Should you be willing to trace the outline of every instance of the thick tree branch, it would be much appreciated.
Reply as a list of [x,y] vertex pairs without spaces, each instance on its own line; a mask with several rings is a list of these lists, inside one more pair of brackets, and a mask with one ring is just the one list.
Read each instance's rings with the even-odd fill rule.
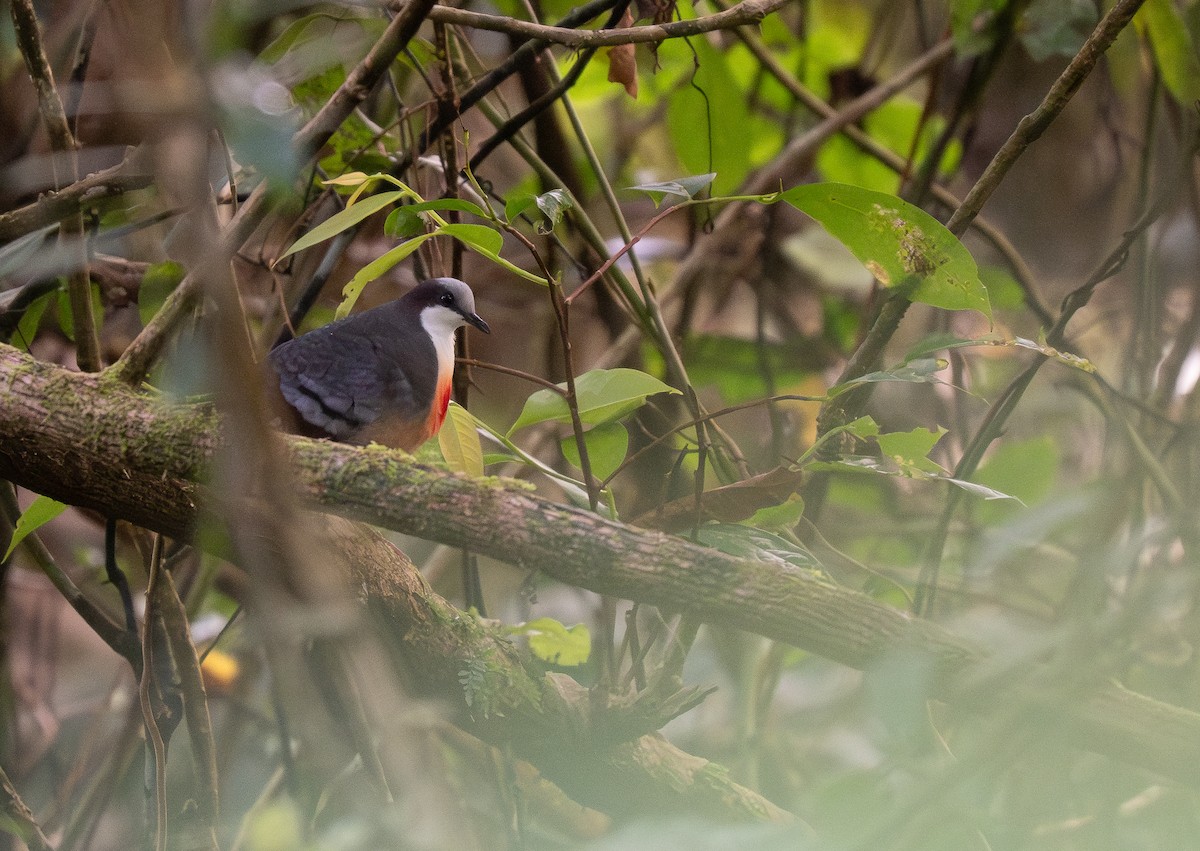
[[[404,645],[396,658],[419,692],[448,704],[468,730],[531,761],[573,797],[621,817],[646,812],[648,802],[665,812],[722,814],[725,818],[788,820],[789,815],[698,759],[650,734],[669,718],[657,701],[612,706],[598,713],[589,694],[551,678],[543,682],[525,670],[516,648],[477,620],[467,617],[431,591],[408,559],[390,543],[359,524],[316,516],[305,519],[305,534],[319,534],[336,562],[328,566],[333,574],[339,566],[364,604]],[[210,409],[160,407],[113,381],[37,364],[7,347],[0,347],[0,389],[6,404],[0,427],[0,468],[6,472],[20,468],[33,475],[18,477],[23,485],[50,493],[73,480],[90,493],[83,503],[105,505],[106,512],[132,516],[137,524],[184,538],[195,522],[203,491],[194,484],[218,449],[215,417]],[[57,437],[34,454],[7,414],[47,418],[48,431],[75,443],[78,452],[61,453]],[[459,675],[470,663],[483,663],[487,674],[468,708]],[[180,448],[146,467],[144,451],[155,445]],[[132,428],[123,438],[98,423],[112,415]],[[594,746],[581,753],[575,736],[584,728],[594,731]],[[86,484],[116,475],[116,489],[91,489]],[[53,456],[52,469],[34,470]],[[81,413],[83,407],[94,405],[92,419]],[[127,504],[135,492],[142,508]],[[39,402],[29,394],[45,392]],[[125,497],[117,492],[131,486]]]
[[[890,652],[921,653],[938,674],[931,688],[952,699],[960,685],[989,661],[986,651],[932,623],[917,619],[807,572],[731,557],[665,534],[641,531],[545,500],[504,481],[471,480],[412,463],[404,454],[296,439],[289,442],[296,485],[311,501],[341,515],[482,552],[592,590],[654,604],[707,621],[764,635],[860,668],[879,663]],[[203,485],[218,441],[215,416],[201,408],[164,406],[103,379],[36,362],[11,347],[0,346],[0,476],[56,498],[124,517],[139,525],[182,538],[189,535],[206,494]],[[1200,715],[1100,684],[1080,709],[1046,708],[1073,714],[1085,747],[1124,758],[1185,782],[1200,784]]]

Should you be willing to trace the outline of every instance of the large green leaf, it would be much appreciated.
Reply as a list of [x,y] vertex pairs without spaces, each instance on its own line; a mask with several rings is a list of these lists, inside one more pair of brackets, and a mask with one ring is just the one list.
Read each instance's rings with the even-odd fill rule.
[[406,197],[407,193],[400,191],[388,191],[369,196],[329,217],[297,240],[281,255],[280,259],[320,243],[357,224],[371,215]]
[[986,289],[980,280],[975,260],[957,238],[928,213],[894,196],[843,184],[823,183],[798,186],[779,194],[778,200],[785,201],[815,219],[856,256],[885,287],[902,287],[911,300],[947,309],[979,311],[990,318],[991,312]]
[[[592,475],[601,480],[606,479],[616,471],[624,460],[628,450],[629,436],[625,426],[618,422],[611,422],[598,425],[584,433],[584,440],[587,450]],[[578,469],[582,469],[581,459],[574,436],[569,436],[562,441],[562,450],[565,458]]]
[[[610,370],[600,369],[592,370],[578,377],[575,382],[578,408],[582,422],[590,426],[619,420],[644,404],[647,397],[655,394],[680,392],[656,378],[638,370],[619,368]],[[509,436],[521,428],[546,421],[571,422],[570,412],[565,399],[561,394],[547,389],[535,392],[528,398],[520,415],[509,431]],[[565,383],[558,387],[565,389]]]
[[503,246],[503,235],[498,231],[488,226],[471,224],[447,224],[437,230],[434,235],[445,235],[453,237],[474,251],[526,280],[544,285],[549,285],[549,281],[542,277],[522,269],[500,256],[500,251]]
[[452,401],[447,410],[447,417],[438,433],[438,444],[444,458],[451,470],[473,476],[482,477],[484,473],[483,453],[474,418],[463,408]]

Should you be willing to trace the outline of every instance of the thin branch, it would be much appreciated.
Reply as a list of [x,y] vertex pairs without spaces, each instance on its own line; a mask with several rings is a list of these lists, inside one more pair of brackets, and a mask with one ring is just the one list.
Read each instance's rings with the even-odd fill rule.
[[946,39],[935,46],[886,80],[878,84],[790,142],[783,151],[766,167],[751,179],[742,191],[746,194],[759,194],[779,189],[782,181],[795,173],[798,164],[814,155],[819,147],[828,139],[859,120],[905,89],[953,54],[954,46],[952,40]]
[[44,193],[35,201],[22,207],[0,214],[0,242],[7,242],[64,219],[83,210],[128,192],[147,187],[153,183],[153,176],[146,174],[128,173],[128,162],[92,174],[62,188]]
[[155,535],[146,594],[146,608],[143,625],[142,652],[144,663],[138,687],[139,703],[150,750],[153,758],[153,771],[155,812],[154,851],[165,851],[168,833],[168,814],[166,781],[167,765],[167,747],[159,727],[152,696],[153,682],[160,665],[154,658],[156,624],[159,620],[157,583],[161,581],[162,567],[162,534]]
[[[1123,265],[1134,242],[1172,206],[1182,188],[1186,185],[1192,158],[1200,147],[1200,131],[1193,131],[1193,135],[1181,155],[1179,169],[1158,200],[1142,213],[1083,284],[1071,291],[1063,300],[1059,317],[1047,334],[1047,344],[1057,348],[1065,347],[1066,327],[1079,310],[1086,305],[1099,285],[1117,273]],[[1039,356],[1012,380],[989,410],[960,457],[953,474],[956,479],[969,480],[976,470],[989,446],[1001,435],[1008,418],[1047,359]],[[962,490],[951,487],[937,527],[928,539],[913,604],[913,611],[921,615],[931,611],[950,523],[961,500]],[[1169,502],[1173,486],[1163,491]]]
[[628,44],[659,42],[757,23],[786,4],[789,0],[744,0],[728,10],[712,15],[662,24],[592,30],[582,30],[538,24],[503,16],[490,15],[442,5],[434,7],[429,16],[432,21],[504,33],[575,48],[592,48]]
[[[53,73],[42,45],[41,31],[31,0],[11,0],[11,13],[19,47],[38,95],[39,106],[53,149],[66,154],[70,165],[70,182],[78,181],[77,145],[70,129],[62,102],[55,86]],[[101,368],[100,348],[87,265],[87,246],[82,237],[84,233],[82,214],[77,212],[63,220],[59,235],[65,243],[74,246],[76,266],[68,277],[68,292],[75,333],[77,363],[83,371],[96,372]]]
[[[732,31],[770,74],[794,97],[807,108],[823,118],[831,118],[837,114],[837,109],[802,84],[793,74],[789,72],[757,35],[746,29],[740,28]],[[1015,278],[1022,288],[1029,308],[1044,325],[1051,325],[1054,315],[1042,304],[1033,284],[1033,273],[1007,237],[994,224],[979,216],[972,225],[1007,262]],[[874,139],[855,123],[842,127],[841,134],[862,151],[898,174],[904,174],[909,166],[908,161]],[[935,182],[930,187],[933,196],[951,211],[962,205],[960,199],[942,185]],[[719,8],[725,8],[720,0],[709,0]]]
[[[89,599],[58,564],[36,532],[26,536],[21,545],[65,600],[88,626],[111,648],[129,662],[136,674],[141,668],[141,655],[136,636],[123,628],[104,610]],[[10,524],[15,524],[20,512],[11,484],[5,483],[0,486],[0,512]]]
[[1059,115],[1115,39],[1130,21],[1145,0],[1119,0],[1101,21],[1034,111],[1022,118],[1017,127],[995,155],[984,172],[947,223],[947,228],[957,235],[962,234],[1027,147],[1039,138],[1046,129]]
[[3,797],[3,811],[16,829],[9,828],[10,831],[19,835],[22,841],[33,851],[54,851],[53,847],[28,807],[24,802],[4,769],[0,766],[0,793]]
[[[1143,0],[1120,0],[1098,25],[1080,50],[1050,89],[1036,110],[1023,118],[947,223],[947,228],[958,237],[962,235],[1017,159],[1060,113],[1119,33],[1129,22]],[[838,379],[838,384],[859,377],[875,367],[882,352],[895,333],[909,305],[908,297],[893,290],[888,294],[872,327]],[[823,433],[853,419],[858,414],[868,395],[866,391],[853,391],[836,398],[820,413],[818,431]],[[951,504],[957,502],[957,494],[950,494]]]
[[159,571],[158,613],[162,620],[180,681],[180,688],[189,737],[192,745],[193,765],[198,793],[196,797],[200,816],[208,830],[209,848],[217,848],[216,837],[219,820],[219,803],[217,761],[211,719],[200,664],[191,636],[187,615],[169,570],[164,568]]

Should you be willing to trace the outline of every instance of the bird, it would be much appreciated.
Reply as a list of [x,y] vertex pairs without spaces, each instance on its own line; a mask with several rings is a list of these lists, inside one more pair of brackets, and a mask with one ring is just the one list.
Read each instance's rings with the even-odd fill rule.
[[411,452],[439,431],[448,410],[454,364],[454,339],[457,328],[468,325],[490,334],[489,326],[476,312],[473,293],[467,284],[455,278],[443,277],[423,281],[399,299],[336,321],[277,346],[267,356],[268,394],[284,431],[356,445],[375,443]]

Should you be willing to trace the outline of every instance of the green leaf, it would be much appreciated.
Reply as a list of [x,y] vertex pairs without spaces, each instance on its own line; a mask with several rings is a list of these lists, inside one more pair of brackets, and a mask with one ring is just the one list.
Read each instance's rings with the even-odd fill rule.
[[949,364],[944,359],[928,358],[918,358],[889,369],[867,374],[835,386],[828,391],[827,395],[832,398],[863,384],[890,382],[919,383],[943,383],[936,376],[937,372],[944,370]]
[[979,269],[980,277],[987,289],[990,302],[995,309],[1008,310],[1015,310],[1024,309],[1026,305],[1025,294],[1018,281],[1006,270],[1000,267],[987,265]]
[[[628,448],[629,436],[625,426],[618,422],[611,422],[598,425],[583,433],[592,473],[597,479],[604,480],[616,471],[625,458]],[[574,435],[564,439],[561,443],[563,453],[568,462],[577,468],[582,469],[581,461]]]
[[[592,370],[578,377],[575,383],[580,418],[585,424],[596,425],[619,420],[645,403],[647,397],[660,393],[676,393],[680,392],[656,378],[638,370],[619,368],[610,370],[600,369]],[[521,428],[546,421],[571,422],[570,412],[564,396],[547,389],[535,392],[528,398],[520,415],[508,432],[509,436]],[[558,387],[565,389],[565,383]]]
[[1034,0],[1023,15],[1019,27],[1019,39],[1033,60],[1040,62],[1054,56],[1072,57],[1079,51],[1097,20],[1096,5],[1089,0]]
[[799,494],[794,493],[783,502],[777,505],[760,508],[743,524],[767,531],[775,531],[790,530],[799,522],[803,515],[805,506],[803,499]]
[[541,224],[537,225],[539,232],[549,232],[560,223],[566,211],[574,206],[573,198],[564,190],[555,189],[538,195],[526,193],[518,194],[509,199],[505,208],[505,216],[507,221],[511,222],[530,209],[536,206],[548,227],[544,231]]
[[553,618],[543,617],[521,624],[509,627],[505,630],[511,635],[527,635],[530,651],[538,658],[550,664],[567,667],[581,665],[587,662],[590,654],[591,643],[589,629],[581,623],[568,628]]
[[343,318],[349,314],[366,284],[376,279],[417,250],[420,245],[435,234],[427,233],[416,237],[390,250],[359,270],[343,289],[343,299],[336,312],[336,318]]
[[424,232],[426,228],[426,222],[421,216],[403,205],[392,210],[388,215],[384,224],[384,234],[390,238],[405,240]]
[[1172,0],[1147,0],[1133,20],[1146,34],[1150,42],[1157,67],[1168,90],[1179,103],[1189,106],[1200,98],[1200,59],[1191,35]]
[[280,259],[329,239],[353,226],[386,207],[409,196],[404,191],[390,191],[376,194],[364,198],[329,217],[300,238],[280,256]]
[[174,291],[185,275],[185,270],[179,263],[171,261],[149,265],[144,275],[138,290],[138,310],[140,319],[143,325],[148,324],[158,311],[168,296]]
[[544,278],[521,269],[499,255],[503,245],[503,235],[492,228],[484,225],[466,224],[449,224],[441,227],[433,234],[450,236],[460,241],[469,248],[526,280],[548,286],[549,282]]
[[42,318],[48,305],[59,296],[56,289],[40,295],[27,305],[10,342],[15,347],[23,351],[27,351],[35,338]]
[[878,424],[869,416],[863,416],[842,427],[842,431],[855,437],[862,439],[878,435],[880,431]]
[[717,176],[715,172],[699,175],[679,178],[675,180],[671,180],[627,187],[628,191],[636,191],[650,195],[657,209],[667,196],[688,200],[692,199],[710,187]]
[[957,238],[928,213],[894,196],[842,184],[823,183],[798,186],[781,193],[774,200],[785,201],[816,220],[855,255],[885,287],[902,287],[911,300],[946,309],[979,311],[990,318],[991,312],[986,289],[980,280],[974,259]]
[[749,106],[749,96],[738,84],[731,71],[727,56],[715,48],[707,38],[689,39],[690,46],[679,41],[666,42],[659,47],[659,55],[664,67],[685,68],[686,72],[667,102],[667,124],[672,144],[683,169],[692,174],[716,172],[712,192],[719,194],[731,193],[740,185],[750,169],[750,155],[755,139],[755,126]]
[[448,224],[439,229],[439,234],[451,236],[467,246],[488,257],[497,258],[503,246],[503,235],[496,230],[486,225],[468,224]]
[[876,439],[884,456],[906,469],[912,469],[934,474],[945,473],[944,469],[939,465],[928,458],[929,453],[946,432],[945,428],[940,426],[935,430],[918,428],[908,432],[896,432],[878,435]]
[[534,200],[539,209],[552,229],[560,223],[566,211],[574,206],[573,200],[565,190],[554,189],[538,195]]
[[535,195],[528,193],[514,194],[506,201],[505,210],[505,220],[511,223],[528,210],[536,205]]
[[398,207],[389,214],[384,227],[385,234],[395,238],[408,238],[422,232],[425,226],[425,218],[419,214],[426,212],[454,211],[467,213],[483,218],[489,218],[484,210],[474,203],[460,199],[437,199]]
[[9,545],[1,561],[7,561],[22,540],[43,525],[58,516],[66,509],[67,505],[47,497],[39,495],[25,510],[18,519]]
[[[1001,441],[985,462],[972,477],[977,484],[1011,495],[1022,502],[1031,505],[1039,503],[1048,496],[1055,482],[1061,461],[1061,454],[1053,438],[1045,436],[1022,441]],[[997,523],[1011,516],[1015,506],[996,504],[981,507],[979,518],[986,523]]]
[[451,470],[476,477],[484,476],[483,452],[473,417],[467,414],[466,410],[456,403],[451,401],[448,408],[446,420],[438,433],[438,443],[444,458]]
[[697,539],[699,543],[736,557],[775,564],[783,568],[820,569],[820,564],[814,555],[802,546],[770,532],[739,524],[710,524],[697,529]]

